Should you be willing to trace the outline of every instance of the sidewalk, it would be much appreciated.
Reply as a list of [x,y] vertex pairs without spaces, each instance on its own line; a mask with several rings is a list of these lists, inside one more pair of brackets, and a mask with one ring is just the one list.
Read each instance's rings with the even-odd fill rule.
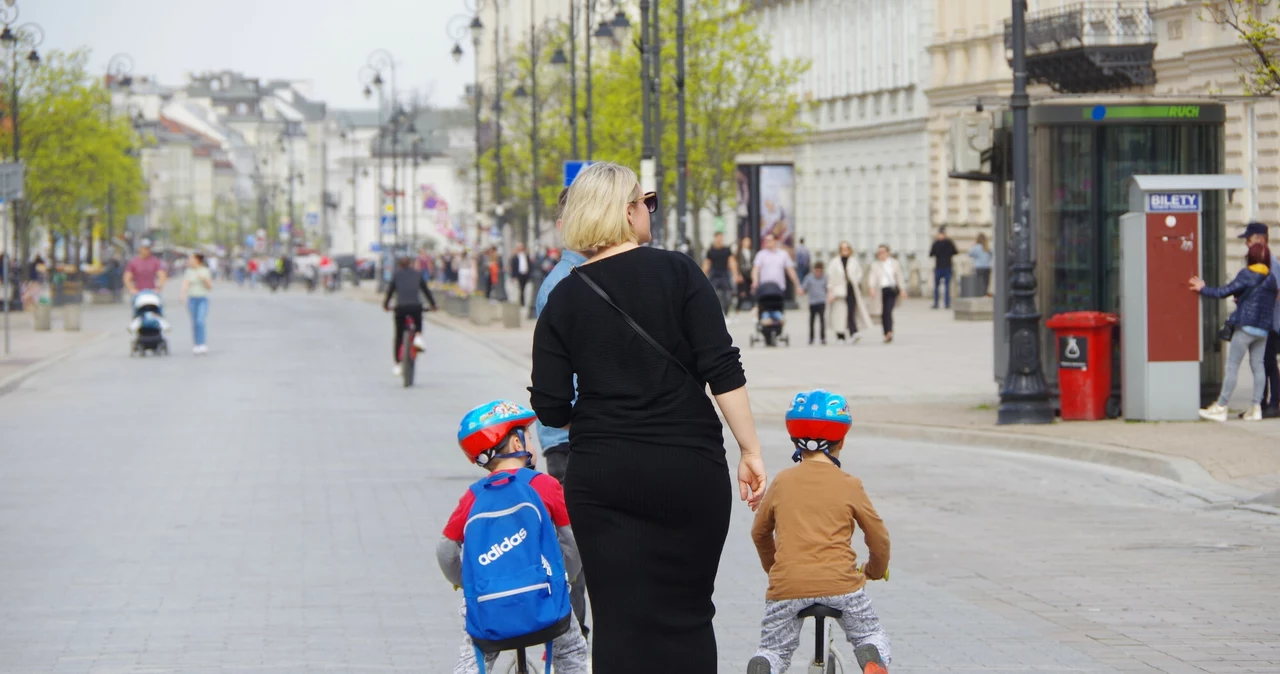
[[53,308],[51,331],[39,332],[34,329],[34,315],[30,312],[10,312],[10,351],[8,355],[3,354],[3,314],[0,312],[0,395],[10,383],[27,376],[73,352],[78,348],[103,337],[111,326],[109,316],[117,317],[118,327],[122,335],[127,324],[127,311],[123,305],[93,305],[86,303],[82,305],[81,331],[68,333],[64,328],[62,307]]
[[[767,348],[747,345],[754,326],[754,314],[734,315],[729,328],[742,353],[754,410],[761,420],[780,419],[798,390],[823,387],[843,393],[850,399],[856,426],[871,435],[950,444],[962,444],[1041,453],[1154,474],[1230,500],[1250,500],[1260,495],[1274,506],[1280,493],[1280,419],[1249,423],[1234,420],[1224,425],[1209,422],[1133,423],[1120,420],[1097,422],[1060,422],[1044,426],[996,426],[999,392],[993,380],[993,324],[955,321],[951,311],[932,311],[926,299],[909,299],[895,313],[895,342],[884,345],[878,325],[856,345],[837,345],[828,326],[828,346],[808,346],[807,310],[787,314],[792,347]],[[435,311],[428,320],[471,335],[506,359],[529,365],[533,322],[525,321],[520,329],[503,329],[501,325],[479,326]],[[1243,367],[1232,404],[1237,411],[1247,406],[1252,376]],[[379,301],[365,290],[368,300]]]

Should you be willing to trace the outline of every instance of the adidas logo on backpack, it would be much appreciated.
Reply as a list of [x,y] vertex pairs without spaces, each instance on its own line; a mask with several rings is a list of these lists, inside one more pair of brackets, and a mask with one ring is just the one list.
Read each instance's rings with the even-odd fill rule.
[[488,552],[483,553],[478,556],[478,563],[482,565],[487,565],[497,560],[507,551],[520,544],[527,536],[527,531],[523,528],[514,534],[506,538],[499,544],[494,544]]
[[464,531],[463,552],[463,589],[466,606],[466,630],[478,642],[500,642],[556,630],[570,620],[569,586],[555,526],[540,497],[529,481],[538,474],[527,468],[512,473],[494,473],[472,485],[470,489],[475,497]]

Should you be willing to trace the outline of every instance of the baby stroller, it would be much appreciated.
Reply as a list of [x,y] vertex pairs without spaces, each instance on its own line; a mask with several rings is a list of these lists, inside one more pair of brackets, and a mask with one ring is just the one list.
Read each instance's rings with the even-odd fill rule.
[[780,341],[790,346],[789,336],[784,334],[785,322],[784,312],[785,306],[785,292],[783,288],[773,283],[760,284],[756,294],[756,301],[758,317],[756,328],[756,332],[751,335],[749,339],[751,347],[761,342],[770,347],[776,347]]
[[163,302],[159,294],[153,291],[145,290],[138,293],[134,299],[134,318],[128,330],[136,336],[131,347],[130,356],[146,356],[148,352],[159,355],[168,355],[167,342],[163,336],[169,325],[163,317]]

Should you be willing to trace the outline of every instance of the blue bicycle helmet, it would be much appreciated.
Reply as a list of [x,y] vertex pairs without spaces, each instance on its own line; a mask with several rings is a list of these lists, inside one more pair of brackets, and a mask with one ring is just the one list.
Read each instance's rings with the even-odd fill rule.
[[830,447],[844,439],[852,423],[848,403],[845,397],[822,389],[797,394],[785,418],[788,432],[796,448],[792,461],[800,462],[802,450],[821,451],[837,466],[841,465],[829,452]]
[[495,400],[472,409],[461,420],[457,436],[458,443],[470,461],[482,466],[495,459],[526,457],[532,457],[528,451],[505,454],[497,453],[505,444],[508,437],[514,432],[525,442],[524,429],[535,421],[536,415],[531,411],[509,401]]

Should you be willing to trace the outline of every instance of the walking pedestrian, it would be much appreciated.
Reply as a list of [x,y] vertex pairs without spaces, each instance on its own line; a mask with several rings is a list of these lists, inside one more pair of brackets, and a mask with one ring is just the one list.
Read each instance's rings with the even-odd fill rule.
[[716,293],[720,301],[723,313],[728,319],[733,300],[736,286],[741,280],[736,259],[729,247],[724,244],[724,232],[716,232],[713,238],[712,246],[708,248],[703,264],[703,269]]
[[[536,426],[539,443],[542,448],[547,473],[563,485],[570,457],[570,434],[566,429],[552,428],[538,422]],[[586,262],[586,256],[571,250],[565,250],[563,256],[553,249],[544,258],[545,278],[534,299],[535,317],[540,318],[552,290],[571,273],[575,267]],[[586,585],[585,574],[579,574],[571,586],[570,601],[584,636],[590,632],[586,622]],[[568,188],[561,190],[558,202],[560,214],[556,223],[557,231],[563,227],[563,213],[566,203]],[[545,267],[549,260],[551,267]]]
[[871,267],[869,278],[869,284],[872,289],[873,302],[878,292],[885,343],[893,342],[894,335],[893,311],[905,285],[905,277],[900,263],[891,256],[889,246],[882,244],[877,249],[876,260]]
[[846,341],[846,337],[854,344],[860,341],[859,322],[865,330],[870,327],[871,321],[866,302],[861,296],[861,282],[863,275],[863,268],[855,255],[851,245],[848,241],[842,241],[839,246],[837,255],[832,257],[826,268],[828,305],[830,314],[830,322],[838,340],[842,342]]
[[180,301],[186,301],[192,321],[193,333],[193,354],[198,355],[206,354],[209,350],[206,343],[207,331],[206,327],[209,308],[208,296],[213,286],[213,278],[211,270],[205,265],[205,255],[198,253],[193,253],[183,274],[180,296]]
[[947,235],[944,226],[938,230],[936,239],[931,248],[929,255],[935,259],[933,309],[939,309],[939,295],[941,290],[945,297],[945,309],[951,309],[951,283],[953,271],[953,259],[958,252],[954,243]]
[[978,279],[980,295],[987,297],[990,293],[989,288],[993,257],[985,234],[979,233],[974,244],[967,253],[974,262],[975,273]]
[[[1280,344],[1280,297],[1279,295],[1273,312],[1273,322],[1268,334],[1263,363],[1266,381],[1266,387],[1262,404],[1262,413],[1264,418],[1273,418],[1280,417],[1280,368],[1277,364],[1277,348]],[[1247,246],[1258,244],[1269,245],[1269,234],[1267,225],[1260,222],[1249,222],[1240,238],[1244,238]],[[1270,275],[1276,278],[1277,283],[1280,287],[1280,261],[1273,253],[1270,270]]]
[[814,326],[815,318],[820,325],[819,334],[822,345],[826,345],[826,327],[825,316],[827,300],[827,281],[824,277],[824,264],[820,261],[815,264],[812,272],[805,277],[801,285],[809,300],[810,315],[809,320],[809,344],[813,346],[815,338]]
[[519,303],[522,308],[525,304],[525,293],[531,278],[532,268],[530,258],[523,243],[518,243],[515,247],[515,251],[510,260],[509,268],[519,288]]
[[752,305],[752,293],[751,282],[754,260],[752,239],[748,237],[742,237],[736,257],[737,266],[739,271],[738,292],[738,311],[742,312],[750,309]]
[[1227,405],[1236,385],[1239,367],[1247,351],[1253,379],[1251,405],[1242,418],[1246,421],[1258,421],[1263,418],[1261,405],[1266,381],[1264,366],[1267,336],[1274,324],[1274,315],[1278,288],[1276,278],[1271,272],[1272,255],[1266,244],[1256,243],[1248,248],[1246,265],[1228,285],[1216,288],[1207,286],[1200,277],[1192,277],[1189,282],[1190,289],[1204,297],[1217,298],[1236,297],[1237,307],[1226,322],[1231,334],[1227,367],[1220,394],[1216,402],[1200,411],[1201,418],[1222,422],[1227,418]]
[[[739,354],[721,316],[714,289],[693,260],[676,252],[641,246],[651,240],[650,215],[658,207],[655,193],[643,194],[633,171],[606,161],[583,169],[569,189],[563,227],[564,244],[589,258],[552,291],[534,332],[531,404],[545,426],[570,429],[572,453],[565,480],[567,504],[581,553],[595,621],[593,671],[614,674],[650,672],[654,663],[671,663],[682,674],[711,674],[718,668],[712,593],[729,524],[731,503],[722,425],[704,387],[711,390],[742,451],[738,472],[739,495],[755,509],[763,496],[766,479]],[[582,396],[575,401],[575,374]]]
[[795,263],[798,276],[802,279],[808,277],[813,266],[812,261],[812,254],[805,243],[805,239],[802,237],[798,239],[798,244],[795,249]]
[[151,242],[146,239],[141,239],[139,246],[139,253],[127,264],[123,279],[126,288],[131,298],[142,290],[154,290],[161,293],[168,276],[163,261],[153,254]]

